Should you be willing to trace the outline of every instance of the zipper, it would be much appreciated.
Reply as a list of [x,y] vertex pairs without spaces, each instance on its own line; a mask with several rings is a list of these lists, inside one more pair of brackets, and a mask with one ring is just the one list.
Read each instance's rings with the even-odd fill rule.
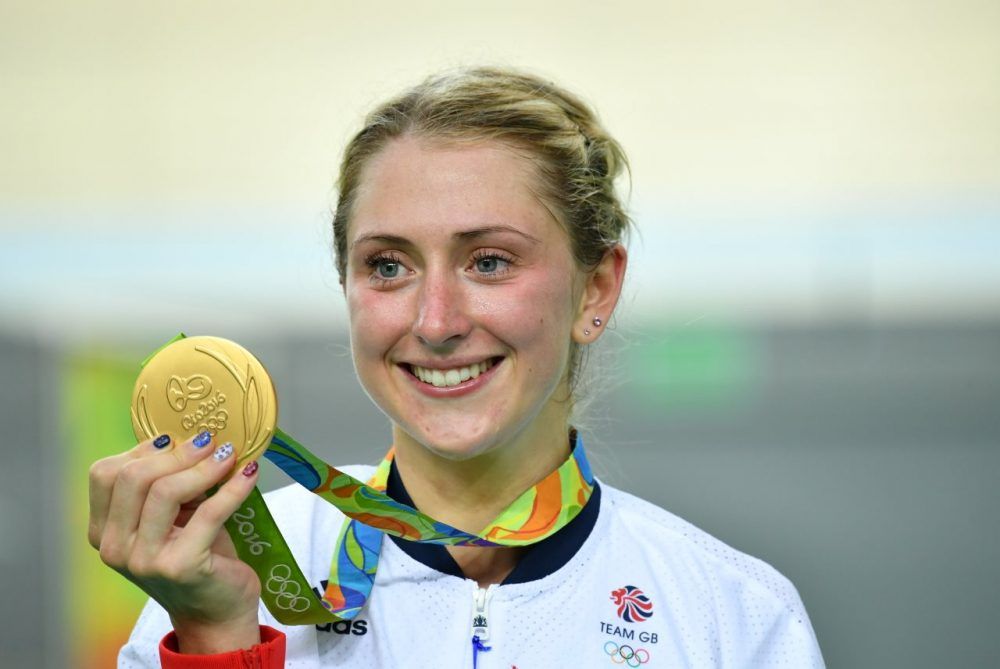
[[476,588],[473,593],[472,628],[473,669],[478,669],[478,656],[480,652],[489,652],[493,646],[486,646],[485,642],[490,639],[489,602],[497,585],[492,584],[487,588]]

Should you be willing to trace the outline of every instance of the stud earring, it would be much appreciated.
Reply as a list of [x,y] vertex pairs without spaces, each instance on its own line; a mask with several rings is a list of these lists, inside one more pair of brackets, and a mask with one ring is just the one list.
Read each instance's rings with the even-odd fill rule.
[[592,321],[593,325],[596,327],[600,327],[602,324],[602,320],[598,317],[594,317]]
[[591,333],[592,332],[588,329],[584,329],[583,332],[585,336],[589,336]]

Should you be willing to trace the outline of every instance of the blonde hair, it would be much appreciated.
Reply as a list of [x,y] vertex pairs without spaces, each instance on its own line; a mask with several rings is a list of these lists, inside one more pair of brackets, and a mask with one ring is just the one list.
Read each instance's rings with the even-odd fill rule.
[[[345,148],[338,180],[339,195],[333,220],[336,265],[342,285],[346,278],[348,224],[366,164],[394,138],[410,135],[425,139],[460,142],[491,140],[506,143],[535,164],[539,177],[537,195],[567,232],[578,267],[588,272],[599,264],[605,254],[626,236],[632,223],[616,191],[615,180],[628,170],[627,159],[620,145],[609,135],[590,108],[575,95],[535,75],[506,68],[478,67],[451,71],[431,77],[375,109]],[[574,388],[581,361],[581,347],[573,344],[570,356],[570,380]]]

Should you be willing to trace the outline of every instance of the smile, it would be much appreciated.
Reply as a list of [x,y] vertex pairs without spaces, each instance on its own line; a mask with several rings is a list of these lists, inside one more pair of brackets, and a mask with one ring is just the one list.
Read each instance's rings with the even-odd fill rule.
[[410,373],[424,383],[439,388],[457,386],[471,379],[475,379],[493,367],[500,358],[490,358],[480,362],[465,366],[446,369],[435,369],[422,367],[412,364],[408,365]]

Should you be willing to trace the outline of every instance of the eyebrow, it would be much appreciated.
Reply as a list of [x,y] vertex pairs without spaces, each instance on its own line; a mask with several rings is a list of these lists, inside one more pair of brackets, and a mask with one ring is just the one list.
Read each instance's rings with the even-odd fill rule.
[[541,240],[520,230],[511,226],[499,224],[499,225],[486,226],[455,233],[454,237],[458,239],[473,239],[490,234],[497,233],[514,233],[526,239],[534,244],[540,244]]
[[[534,244],[540,244],[541,240],[518,229],[507,225],[491,225],[460,231],[453,234],[454,239],[465,240],[475,239],[489,234],[502,233],[514,233]],[[408,239],[395,235],[376,233],[370,233],[359,237],[351,243],[351,248],[366,242],[373,241],[402,246],[408,246],[413,244]]]
[[400,246],[405,246],[410,245],[410,241],[403,237],[377,233],[373,233],[360,236],[352,242],[351,247],[352,249],[360,244],[371,241],[380,242]]

